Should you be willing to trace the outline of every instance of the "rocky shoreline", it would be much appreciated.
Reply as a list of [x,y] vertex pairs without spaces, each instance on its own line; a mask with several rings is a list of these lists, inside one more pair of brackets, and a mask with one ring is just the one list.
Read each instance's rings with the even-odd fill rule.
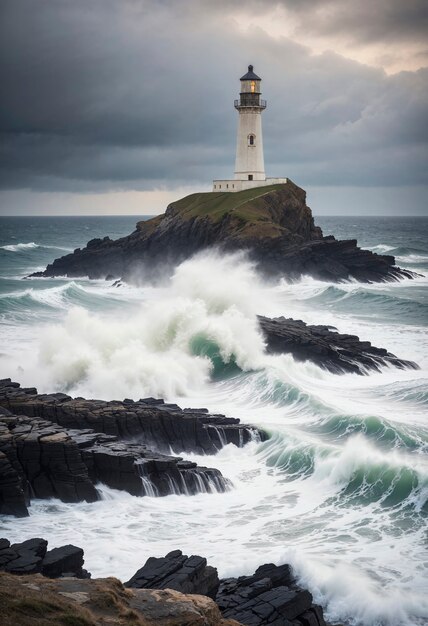
[[289,565],[263,564],[252,575],[220,580],[216,568],[209,565],[204,557],[194,555],[189,557],[177,549],[161,558],[152,557],[124,584],[115,578],[91,579],[91,574],[84,569],[84,554],[81,548],[69,545],[47,550],[48,542],[40,538],[35,538],[13,545],[6,539],[0,539],[0,599],[5,617],[11,621],[4,624],[37,624],[34,613],[48,596],[50,604],[50,612],[56,613],[56,624],[70,624],[62,614],[69,613],[82,620],[71,623],[83,626],[114,624],[129,624],[144,626],[284,626],[329,626],[324,619],[322,607],[314,603],[311,593],[299,586]]
[[171,456],[171,450],[210,455],[229,443],[242,447],[252,439],[263,440],[268,436],[262,430],[240,423],[238,419],[209,414],[207,409],[192,410],[166,404],[161,400],[148,398],[135,402],[131,400],[109,402],[97,400],[74,399],[65,394],[38,394],[36,388],[24,388],[9,379],[0,381],[0,513],[21,516],[28,516],[28,507],[32,498],[58,498],[65,502],[94,501],[100,498],[96,485],[102,483],[112,488],[124,490],[135,496],[164,496],[173,493],[191,495],[198,493],[221,492],[230,488],[231,483],[219,470],[200,466],[179,456]]
[[49,277],[60,276],[116,279],[121,278],[129,282],[136,283],[164,274],[196,253],[211,248],[226,252],[245,251],[261,272],[269,276],[282,276],[294,281],[306,274],[320,280],[335,281],[357,280],[363,282],[378,282],[415,277],[414,273],[397,267],[393,256],[376,254],[358,247],[356,240],[339,241],[332,235],[324,236],[320,228],[315,225],[311,210],[306,204],[306,192],[289,180],[288,183],[234,193],[199,193],[188,196],[170,204],[165,213],[149,220],[137,223],[136,230],[128,236],[115,240],[106,237],[89,241],[86,246],[56,260],[43,271],[34,273],[32,277]]

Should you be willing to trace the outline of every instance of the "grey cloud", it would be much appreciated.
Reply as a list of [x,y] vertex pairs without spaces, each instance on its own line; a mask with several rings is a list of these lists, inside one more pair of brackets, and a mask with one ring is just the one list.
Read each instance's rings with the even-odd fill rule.
[[291,0],[282,0],[283,4],[290,10],[297,12],[305,19],[302,28],[307,28],[311,31],[328,35],[334,35],[338,33],[344,33],[355,42],[362,43],[384,41],[399,43],[403,41],[427,41],[428,31],[428,6],[425,0],[375,0],[361,0],[357,2],[353,0],[305,0],[296,2]]
[[[298,18],[298,31],[320,35],[345,35],[351,40],[361,44],[371,42],[387,41],[393,43],[422,41],[426,43],[428,39],[428,5],[426,0],[267,0],[247,0],[245,7],[256,15],[264,13],[277,7],[283,7],[292,15]],[[228,10],[237,11],[242,10],[242,2],[238,0],[217,0],[216,5],[218,10]]]
[[349,61],[331,52],[313,57],[306,48],[288,40],[273,40],[257,28],[246,34],[238,32],[232,20],[224,17],[224,3],[211,10],[205,3],[178,3],[186,9],[179,12],[177,3],[140,1],[76,0],[70,3],[59,0],[46,0],[36,5],[30,0],[3,1],[0,40],[0,70],[3,92],[1,103],[0,183],[3,187],[83,191],[117,189],[143,189],[162,184],[170,185],[199,183],[232,174],[236,123],[233,101],[239,89],[238,79],[250,61],[261,75],[269,109],[263,114],[267,166],[271,175],[287,175],[304,185],[354,184],[365,185],[421,184],[425,175],[428,72],[404,73],[388,77],[380,70]]

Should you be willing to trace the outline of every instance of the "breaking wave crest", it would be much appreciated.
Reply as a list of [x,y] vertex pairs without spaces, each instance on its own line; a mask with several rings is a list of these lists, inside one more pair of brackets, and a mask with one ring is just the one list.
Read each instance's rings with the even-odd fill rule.
[[366,505],[375,503],[383,507],[409,506],[419,512],[423,510],[427,513],[428,485],[428,467],[421,457],[410,457],[408,453],[397,451],[393,453],[383,451],[362,435],[354,435],[347,440],[343,446],[332,445],[303,438],[276,434],[268,441],[259,446],[258,453],[267,465],[283,473],[287,480],[309,480],[313,483],[311,491],[323,493],[326,499],[334,498],[336,506]]
[[[156,302],[150,300],[144,303],[136,310],[123,316],[90,313],[82,306],[68,310],[63,323],[45,328],[41,333],[39,357],[33,374],[42,366],[45,378],[44,386],[51,385],[78,393],[108,397],[158,395],[165,397],[188,394],[191,389],[203,388],[213,374],[225,375],[224,366],[232,371],[257,369],[263,366],[264,342],[258,327],[256,315],[257,305],[263,290],[253,266],[239,255],[221,259],[215,255],[184,263],[174,273],[170,285]],[[65,297],[82,300],[87,297],[87,290],[73,283],[46,291],[30,290],[21,296],[25,300],[33,298],[47,306],[68,307]],[[112,292],[111,297],[120,295],[117,290]]]
[[1,246],[0,245],[0,249],[4,250],[8,252],[20,252],[32,250],[37,249],[49,249],[70,252],[72,251],[72,248],[57,246],[46,245],[38,244],[34,242],[29,242],[27,243],[20,243]]

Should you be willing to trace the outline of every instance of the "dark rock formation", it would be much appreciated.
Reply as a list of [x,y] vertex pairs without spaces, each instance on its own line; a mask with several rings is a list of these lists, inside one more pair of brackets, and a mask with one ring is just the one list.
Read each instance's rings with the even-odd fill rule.
[[65,394],[38,395],[36,389],[21,388],[18,384],[7,379],[0,381],[0,406],[3,413],[0,417],[0,513],[27,516],[30,498],[58,498],[65,502],[94,501],[98,499],[97,484],[102,483],[112,488],[124,490],[135,496],[164,496],[172,493],[191,495],[202,492],[221,492],[230,488],[231,483],[217,469],[199,466],[180,457],[163,454],[159,449],[178,448],[213,453],[230,441],[240,446],[249,441],[252,436],[265,437],[263,433],[244,425],[235,419],[209,415],[206,410],[190,411],[149,398],[143,401],[106,402],[78,399],[74,400]]
[[65,502],[94,501],[98,499],[96,484],[102,483],[112,488],[124,490],[135,496],[162,496],[174,493],[191,495],[202,492],[225,491],[231,484],[217,469],[197,466],[194,462],[186,461],[179,457],[168,456],[151,450],[143,444],[117,441],[116,437],[108,436],[88,430],[84,432],[64,429],[58,425],[39,418],[12,415],[0,417],[0,444],[2,439],[7,441],[4,454],[6,459],[10,451],[12,460],[17,459],[19,471],[14,470],[19,477],[21,499],[17,503],[16,492],[1,488],[5,480],[0,473],[0,496],[2,504],[0,512],[22,516],[28,514],[26,507],[30,500],[24,495],[31,493],[31,497],[40,498],[56,497]]
[[207,565],[206,559],[199,556],[187,556],[177,549],[162,558],[149,558],[143,567],[124,585],[129,588],[174,589],[182,592],[207,595],[214,598],[224,617],[233,619],[248,626],[325,626],[322,608],[313,604],[311,593],[297,586],[289,565],[276,566],[270,563],[259,567],[253,575],[219,581],[216,569]]
[[148,398],[135,402],[131,400],[117,401],[86,400],[82,398],[74,399],[64,393],[38,394],[35,388],[20,388],[19,384],[6,379],[0,382],[0,406],[17,415],[24,415],[46,419],[68,429],[91,430],[125,439],[133,439],[160,451],[168,452],[172,449],[182,452],[195,452],[199,454],[214,454],[228,442],[240,446],[245,445],[255,436],[264,437],[263,433],[252,427],[240,424],[239,419],[209,414],[207,410],[180,409],[177,405],[169,405],[160,400]]
[[191,556],[183,555],[179,549],[171,552],[162,558],[151,557],[146,562],[125,585],[125,587],[134,588],[169,589],[173,589],[185,593],[200,594],[215,598],[219,585],[219,581],[216,569],[208,565],[205,558],[198,556]]
[[[10,472],[0,473],[0,512],[20,516],[28,515],[27,508],[31,496],[39,498],[57,497],[66,502],[77,502],[83,500],[90,502],[98,499],[97,492],[88,475],[88,471],[77,445],[66,431],[48,421],[3,414],[0,418],[0,448],[2,455],[14,472],[15,490],[11,491],[10,484],[3,485]],[[0,463],[0,472],[5,468]]]
[[286,184],[263,187],[236,193],[201,193],[191,195],[169,205],[165,213],[150,220],[138,223],[135,231],[126,237],[113,241],[108,237],[91,240],[85,247],[56,260],[43,271],[32,276],[88,276],[92,278],[124,278],[129,281],[158,272],[160,267],[172,267],[203,249],[218,247],[226,251],[245,250],[267,275],[282,275],[292,279],[308,274],[322,280],[342,281],[352,278],[363,282],[381,281],[414,276],[411,272],[396,267],[393,256],[378,255],[358,247],[356,240],[338,241],[332,236],[324,237],[320,228],[315,226],[310,208],[306,204],[306,192],[290,181]]
[[22,468],[17,457],[16,449],[12,442],[12,438],[4,423],[1,421],[4,416],[10,415],[10,412],[0,407],[0,513],[11,514],[20,517],[28,515],[27,506],[29,502],[29,495],[27,487],[27,482]]
[[266,625],[283,626],[324,626],[323,610],[320,606],[312,604],[312,594],[298,586],[288,565],[276,566],[272,564],[265,564],[258,568],[252,576],[246,576],[222,580],[216,596],[216,602],[225,617],[229,617],[249,626],[262,626]]
[[34,538],[23,542],[10,545],[10,542],[6,539],[0,539],[0,571],[21,575],[33,574],[41,572],[45,576],[52,578],[56,578],[65,575],[75,576],[79,578],[86,578],[90,576],[87,571],[82,568],[84,562],[82,549],[75,546],[69,545],[47,551],[48,541],[38,538]]
[[319,325],[308,325],[301,321],[283,317],[272,319],[259,316],[259,323],[267,342],[267,350],[271,353],[291,353],[296,360],[303,361],[308,360],[329,371],[335,373],[350,372],[360,374],[364,374],[371,370],[380,370],[381,366],[390,365],[400,368],[419,369],[416,363],[400,359],[386,350],[372,346],[369,341],[361,341],[356,335],[342,334],[337,332],[331,327]]
[[69,544],[58,548],[55,548],[47,552],[43,559],[41,566],[41,573],[45,576],[51,578],[57,578],[61,576],[74,576],[78,578],[87,578],[91,576],[83,567],[84,561],[83,557],[84,551],[80,548]]
[[35,538],[23,542],[19,544],[10,545],[8,540],[2,539],[2,548],[0,551],[0,569],[15,574],[27,574],[41,572],[42,561],[46,553],[47,547],[47,541],[43,539]]

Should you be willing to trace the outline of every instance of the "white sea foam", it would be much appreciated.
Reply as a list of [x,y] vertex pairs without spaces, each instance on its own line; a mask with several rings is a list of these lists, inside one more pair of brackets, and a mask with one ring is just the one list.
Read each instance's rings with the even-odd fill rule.
[[40,247],[34,242],[31,242],[27,243],[21,243],[10,245],[1,246],[0,248],[7,251],[12,252],[18,252],[24,250],[34,249]]
[[44,245],[38,244],[34,242],[30,242],[26,243],[22,243],[0,246],[0,248],[9,252],[18,252],[22,251],[35,249],[39,248],[60,250],[65,251],[72,251],[72,248],[62,247],[58,246]]
[[[37,377],[37,369],[43,367],[44,385],[65,388],[77,393],[108,397],[159,395],[166,397],[189,394],[192,389],[202,388],[209,379],[216,353],[224,364],[234,361],[242,371],[262,368],[265,357],[263,339],[257,325],[256,312],[260,302],[266,295],[251,264],[234,256],[222,258],[212,255],[182,264],[172,277],[170,286],[158,294],[158,300],[143,302],[138,312],[124,316],[110,316],[91,313],[80,307],[71,309],[63,323],[43,330],[40,342],[39,361],[33,374]],[[49,291],[49,301],[61,299],[67,285]],[[43,292],[38,291],[37,299],[43,299]]]
[[366,248],[372,251],[380,254],[384,254],[394,250],[394,246],[387,245],[383,244],[379,244],[374,246]]

